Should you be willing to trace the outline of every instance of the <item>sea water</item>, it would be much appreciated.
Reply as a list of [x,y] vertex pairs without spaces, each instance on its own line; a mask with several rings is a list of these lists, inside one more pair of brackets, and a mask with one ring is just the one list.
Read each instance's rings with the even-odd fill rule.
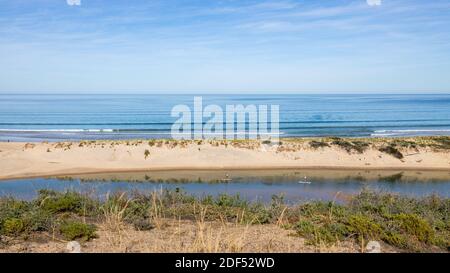
[[[192,107],[194,95],[26,95],[4,94],[0,96],[0,141],[48,141],[94,139],[161,138],[170,138],[170,129],[176,118],[171,116],[171,110],[175,105],[184,104]],[[215,104],[224,107],[231,104],[280,105],[280,127],[281,137],[333,136],[364,137],[450,135],[450,94],[442,94],[422,95],[418,94],[386,95],[379,94],[375,95],[277,95],[202,95],[204,105]]]

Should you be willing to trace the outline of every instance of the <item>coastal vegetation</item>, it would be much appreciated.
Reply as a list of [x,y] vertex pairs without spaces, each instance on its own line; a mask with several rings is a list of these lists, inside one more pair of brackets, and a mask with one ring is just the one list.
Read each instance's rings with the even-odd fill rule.
[[147,148],[144,152],[144,156],[146,160],[150,155],[150,152]]
[[369,143],[361,140],[347,140],[340,138],[332,138],[332,140],[331,144],[339,147],[345,150],[350,154],[353,150],[354,151],[358,153],[362,153],[369,147]]
[[56,192],[42,189],[35,200],[25,201],[7,197],[0,198],[0,247],[6,247],[11,239],[26,241],[46,238],[46,240],[71,240],[88,241],[98,236],[96,232],[98,225],[107,226],[112,230],[121,230],[125,226],[129,226],[141,232],[149,232],[154,229],[165,229],[164,219],[174,219],[191,221],[197,225],[206,222],[228,222],[243,226],[254,225],[266,226],[276,225],[290,232],[291,236],[304,238],[309,245],[317,247],[322,246],[332,246],[341,242],[349,242],[363,247],[370,240],[378,240],[398,251],[421,252],[449,252],[450,240],[450,199],[434,195],[423,198],[413,198],[390,194],[364,191],[352,197],[348,202],[340,204],[333,202],[313,201],[291,205],[285,204],[282,196],[273,196],[271,204],[247,201],[238,195],[226,195],[196,197],[187,194],[179,189],[146,193],[119,193],[100,198],[74,192]]
[[309,144],[312,148],[317,149],[319,148],[330,147],[330,146],[327,142],[321,141],[319,141],[313,140],[309,142]]
[[[77,145],[78,147],[99,148],[113,148],[120,145],[133,146],[138,146],[147,143],[150,148],[155,147],[159,148],[164,147],[171,149],[178,148],[185,148],[191,145],[201,146],[202,145],[209,145],[215,147],[230,147],[248,149],[253,150],[258,149],[263,145],[277,145],[279,151],[298,151],[309,147],[314,149],[336,147],[350,153],[363,153],[369,149],[374,148],[382,152],[393,156],[399,159],[403,157],[402,150],[417,150],[423,148],[428,148],[434,151],[445,151],[450,150],[450,136],[437,136],[435,137],[383,138],[345,138],[335,137],[313,138],[283,138],[282,141],[276,142],[269,140],[220,140],[216,139],[198,140],[175,140],[171,139],[131,140],[121,141],[117,140],[109,141],[105,140],[91,141],[80,141]],[[59,143],[49,144],[53,149],[61,149],[65,151],[69,150],[73,147],[73,142],[57,142]],[[32,143],[26,143],[23,149],[33,149],[36,145]]]
[[404,157],[402,153],[395,147],[395,145],[390,144],[390,145],[379,148],[379,151],[382,152],[386,153],[393,156],[394,157],[398,159],[402,159]]

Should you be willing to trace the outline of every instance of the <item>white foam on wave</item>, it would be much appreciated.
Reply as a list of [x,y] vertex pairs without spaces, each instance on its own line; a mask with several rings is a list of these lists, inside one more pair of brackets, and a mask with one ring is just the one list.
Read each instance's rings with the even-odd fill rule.
[[[169,131],[165,132],[161,132],[157,131],[153,132],[145,131],[140,131],[140,129],[134,129],[137,131],[129,131],[130,129],[123,131],[120,129],[0,129],[0,134],[1,132],[12,133],[63,133],[61,134],[68,133],[91,133],[89,132],[96,133],[111,133],[137,135],[141,134],[144,135],[152,134],[165,135],[185,135],[195,133],[191,132],[182,133],[184,132],[174,133]],[[273,136],[280,135],[284,135],[284,132],[264,132],[263,135]],[[258,132],[238,131],[240,132],[233,132],[236,134],[258,134]],[[225,132],[220,133],[216,133],[212,132],[208,133],[204,132],[203,135],[221,135],[225,133]]]
[[25,132],[62,132],[60,133],[69,132],[114,132],[114,129],[0,129],[0,132],[18,132],[16,133]]
[[437,135],[442,134],[446,135],[450,134],[450,129],[400,129],[398,130],[379,130],[373,131],[375,132],[370,135],[373,137],[377,137],[396,136],[404,136],[425,135]]

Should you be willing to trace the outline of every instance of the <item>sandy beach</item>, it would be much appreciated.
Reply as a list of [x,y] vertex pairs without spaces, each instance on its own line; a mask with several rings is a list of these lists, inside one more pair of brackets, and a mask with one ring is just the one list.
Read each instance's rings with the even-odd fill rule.
[[[409,145],[394,144],[400,139],[379,139],[363,140],[341,139],[337,142],[332,139],[284,139],[281,144],[256,141],[217,141],[213,140],[191,141],[158,140],[96,141],[45,143],[0,142],[0,179],[7,179],[59,175],[160,170],[231,170],[316,168],[331,169],[373,169],[386,170],[390,169],[407,170],[450,170],[450,150],[441,148],[428,138],[415,138],[401,141]],[[397,147],[387,151],[385,147]],[[399,156],[393,152],[399,152]]]

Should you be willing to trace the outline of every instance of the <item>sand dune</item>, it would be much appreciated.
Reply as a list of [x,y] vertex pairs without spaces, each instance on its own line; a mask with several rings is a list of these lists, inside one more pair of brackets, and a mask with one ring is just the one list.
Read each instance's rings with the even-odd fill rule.
[[315,149],[311,147],[308,140],[295,141],[283,140],[282,145],[264,144],[258,141],[238,141],[234,142],[224,141],[153,141],[132,140],[128,141],[96,141],[53,143],[8,143],[4,142],[0,143],[0,179],[5,179],[57,175],[131,171],[162,170],[213,170],[228,169],[232,170],[245,169],[321,168],[332,169],[379,169],[450,170],[450,150],[437,150],[429,147],[409,148],[401,148],[403,158],[399,159],[390,154],[379,151],[379,143],[371,144],[364,152],[348,151],[338,146],[321,147]]

